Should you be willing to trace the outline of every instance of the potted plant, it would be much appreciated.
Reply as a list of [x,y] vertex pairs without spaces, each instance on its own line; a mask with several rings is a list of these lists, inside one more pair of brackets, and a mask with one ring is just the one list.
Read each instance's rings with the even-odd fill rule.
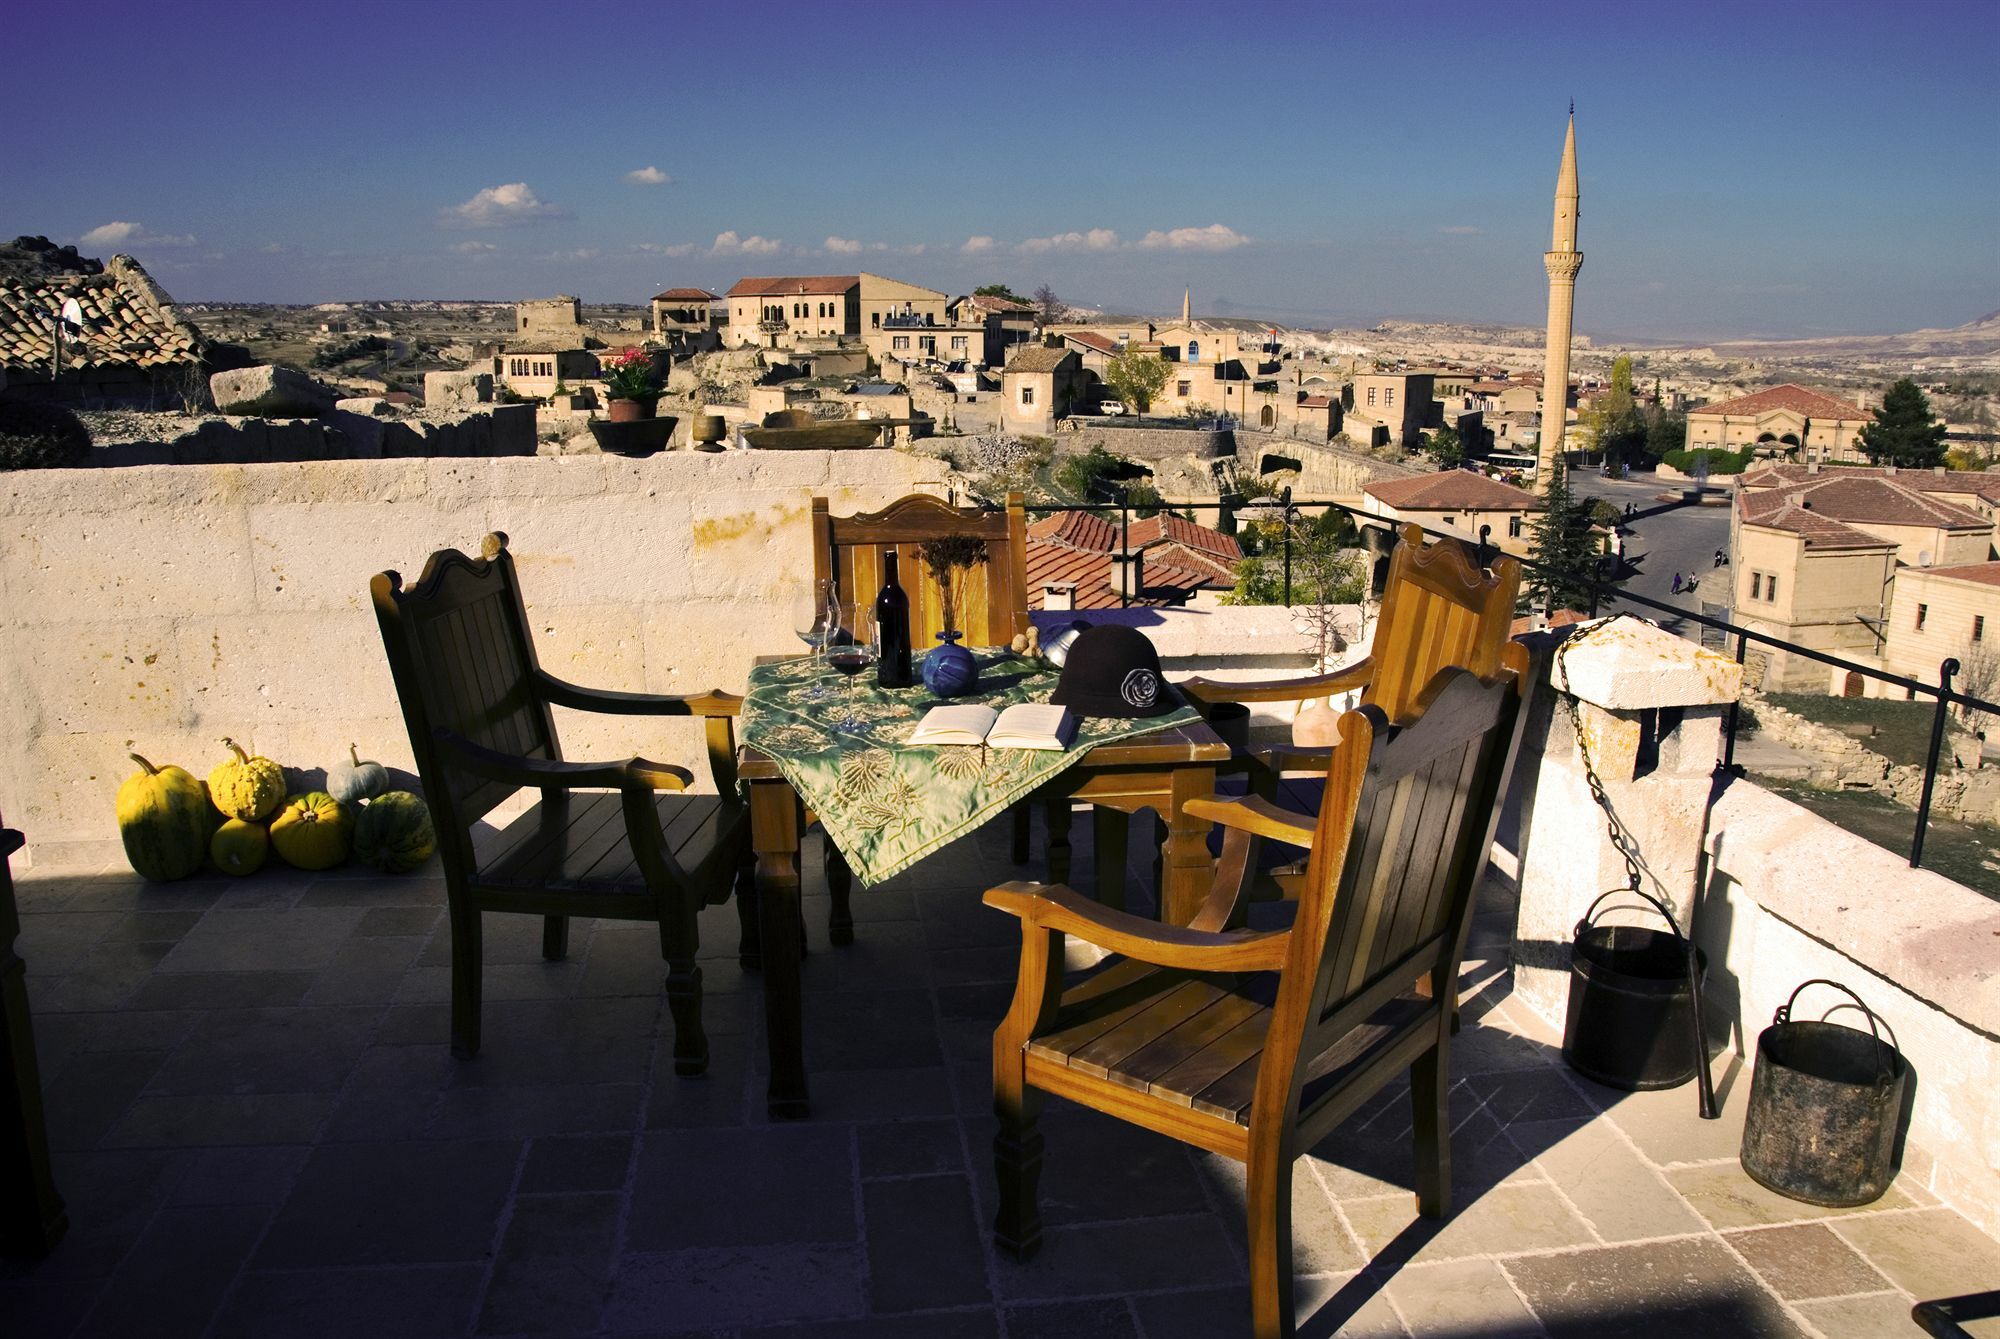
[[963,634],[958,625],[961,574],[989,560],[985,542],[972,535],[952,535],[925,540],[919,547],[919,555],[938,586],[944,628],[936,636],[941,645],[931,649],[923,661],[921,673],[925,686],[938,697],[953,697],[969,692],[977,680],[977,663],[968,649],[958,644]]
[[615,423],[653,419],[657,404],[664,392],[651,354],[638,348],[628,348],[606,364],[605,377],[609,419]]

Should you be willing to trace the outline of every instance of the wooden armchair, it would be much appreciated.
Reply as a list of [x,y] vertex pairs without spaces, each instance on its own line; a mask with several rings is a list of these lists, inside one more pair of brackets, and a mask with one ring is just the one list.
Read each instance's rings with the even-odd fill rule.
[[[946,625],[936,584],[922,564],[917,548],[926,540],[964,533],[984,539],[989,561],[971,570],[960,589],[958,619],[967,646],[1006,646],[1029,626],[1026,586],[1026,523],[1022,494],[1011,493],[1004,509],[956,508],[931,495],[909,494],[877,512],[834,517],[827,498],[813,497],[811,504],[814,579],[836,581],[843,607],[870,607],[884,580],[886,553],[898,554],[899,583],[909,599],[912,654],[920,659]],[[823,865],[830,893],[829,940],[836,945],[852,943],[851,872],[829,841]]]
[[46,1256],[56,1246],[69,1227],[65,1206],[53,1182],[43,1098],[23,962],[14,949],[21,924],[8,860],[23,844],[22,833],[0,826],[0,1047],[5,1047],[0,1059],[0,1255]]
[[[1420,527],[1405,524],[1391,558],[1370,655],[1332,673],[1257,682],[1228,682],[1196,677],[1179,685],[1192,704],[1206,716],[1223,703],[1305,702],[1360,688],[1359,706],[1374,706],[1391,722],[1407,716],[1438,672],[1448,666],[1466,667],[1479,677],[1489,677],[1499,669],[1520,586],[1520,563],[1502,554],[1483,571],[1469,547],[1449,538],[1426,545]],[[1311,813],[1317,806],[1317,779],[1328,766],[1331,747],[1284,745],[1248,749],[1237,762],[1249,774],[1253,793],[1275,800],[1284,787],[1293,806]],[[1274,878],[1286,896],[1295,896],[1304,872],[1296,865],[1275,871]],[[1285,773],[1310,773],[1308,784],[1282,787]]]
[[[369,587],[431,814],[447,883],[452,955],[452,1049],[463,1059],[480,1049],[482,912],[518,912],[544,915],[543,955],[551,961],[566,956],[569,915],[658,922],[674,1031],[676,1073],[700,1074],[706,1066],[696,915],[738,888],[744,966],[757,967],[759,960],[747,807],[737,795],[732,721],[742,699],[722,692],[683,696],[607,692],[565,683],[538,666],[505,534],[487,534],[478,560],[452,549],[433,553],[413,589],[393,570],[375,575]],[[565,762],[557,743],[551,706],[629,715],[705,717],[708,763],[718,794],[688,795],[689,770],[636,757],[609,763]],[[523,787],[539,790],[540,799],[479,850],[472,825]]]
[[[1172,927],[1104,908],[1060,885],[1006,884],[988,891],[984,901],[1021,919],[1022,945],[1014,1002],[994,1037],[998,1246],[1018,1260],[1032,1256],[1041,1241],[1036,1197],[1043,1147],[1034,1125],[1047,1091],[1246,1164],[1253,1331],[1260,1339],[1292,1335],[1291,1163],[1334,1131],[1369,1097],[1407,1069],[1412,1079],[1419,1212],[1434,1218],[1446,1214],[1450,1189],[1447,1103],[1451,1008],[1475,887],[1484,867],[1516,747],[1525,652],[1510,646],[1492,679],[1451,668],[1437,677],[1397,727],[1373,704],[1345,714],[1316,821],[1260,799],[1194,801],[1194,810],[1230,829],[1214,890],[1190,926]],[[1228,930],[1240,882],[1229,875],[1265,836],[1311,847],[1305,884],[1291,929],[1257,933]],[[1085,978],[1064,979],[1065,933],[1117,954]]]

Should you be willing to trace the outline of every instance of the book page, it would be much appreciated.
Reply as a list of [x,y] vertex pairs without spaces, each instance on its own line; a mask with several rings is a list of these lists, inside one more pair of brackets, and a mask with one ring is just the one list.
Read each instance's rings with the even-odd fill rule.
[[983,742],[999,716],[991,707],[976,703],[933,707],[922,719],[909,741],[912,745],[943,744],[975,745]]
[[1065,707],[1041,703],[1021,703],[1009,707],[1000,715],[986,737],[990,746],[1058,750],[1067,748],[1075,730],[1076,720]]

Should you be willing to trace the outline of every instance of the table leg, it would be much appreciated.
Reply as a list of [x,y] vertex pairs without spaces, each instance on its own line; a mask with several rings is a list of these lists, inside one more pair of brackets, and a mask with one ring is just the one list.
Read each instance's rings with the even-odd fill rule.
[[1070,835],[1073,815],[1071,798],[1066,794],[1045,800],[1047,883],[1066,885],[1071,875],[1072,846]]
[[1161,923],[1185,927],[1201,907],[1213,875],[1213,858],[1207,848],[1206,837],[1211,823],[1186,813],[1186,802],[1213,793],[1216,777],[1214,767],[1184,766],[1172,772],[1169,806],[1166,814],[1167,834],[1162,850]]
[[845,857],[831,837],[822,830],[823,848],[822,861],[823,871],[830,895],[829,942],[837,946],[853,944],[854,938],[854,924],[851,909],[852,872]]
[[1096,874],[1095,897],[1100,904],[1111,909],[1122,911],[1126,909],[1126,864],[1130,816],[1123,811],[1104,805],[1095,805],[1093,809],[1093,848]]
[[764,994],[769,1068],[768,1111],[772,1119],[800,1119],[809,1113],[808,1085],[803,1056],[799,846],[800,802],[790,786],[779,781],[751,785],[751,821],[762,937]]

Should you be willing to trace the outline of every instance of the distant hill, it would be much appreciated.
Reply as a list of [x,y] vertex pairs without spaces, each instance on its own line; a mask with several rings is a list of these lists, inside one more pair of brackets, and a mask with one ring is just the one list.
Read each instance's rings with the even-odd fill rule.
[[101,261],[80,255],[74,246],[57,246],[44,236],[23,235],[8,243],[0,244],[0,284],[38,285],[63,274],[89,275],[102,274],[104,267]]

